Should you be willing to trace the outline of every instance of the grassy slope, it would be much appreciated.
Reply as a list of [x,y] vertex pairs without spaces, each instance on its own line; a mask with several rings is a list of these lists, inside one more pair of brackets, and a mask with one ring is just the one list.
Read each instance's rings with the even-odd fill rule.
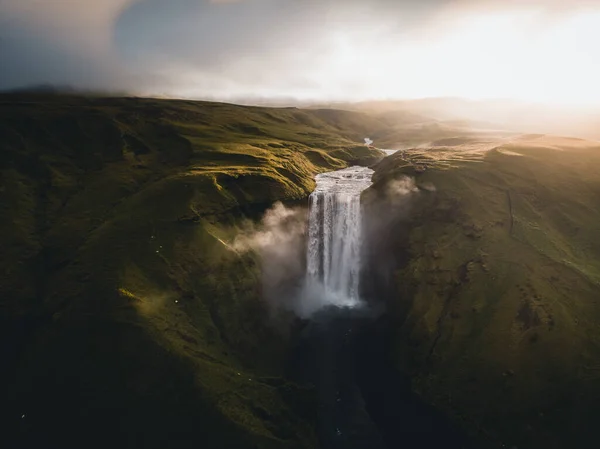
[[[397,274],[400,298],[391,304],[397,322],[397,365],[414,376],[416,389],[431,402],[449,413],[493,447],[556,448],[595,448],[595,424],[600,408],[600,253],[600,145],[579,140],[530,136],[491,151],[481,158],[463,158],[461,154],[413,152],[404,161],[397,155],[379,163],[374,190],[382,192],[389,180],[407,174],[416,176],[419,186],[435,186],[436,192],[422,190],[414,200],[405,238],[398,236],[397,251],[409,250],[407,262]],[[430,166],[425,172],[415,171],[415,163]]]
[[10,431],[3,435],[10,447],[105,447],[119,441],[119,447],[314,447],[311,393],[280,379],[286,337],[266,324],[266,313],[260,301],[259,272],[255,256],[232,253],[224,243],[232,239],[244,216],[255,216],[276,200],[301,200],[312,190],[315,173],[343,167],[350,161],[368,160],[374,155],[358,144],[367,133],[382,126],[377,120],[356,113],[244,107],[211,103],[141,99],[8,95],[0,97],[0,248],[0,296],[3,362],[3,422]]

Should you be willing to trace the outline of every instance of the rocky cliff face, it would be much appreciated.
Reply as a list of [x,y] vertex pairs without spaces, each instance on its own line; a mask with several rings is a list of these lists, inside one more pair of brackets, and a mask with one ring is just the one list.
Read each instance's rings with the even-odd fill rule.
[[598,363],[600,356],[600,335],[597,324],[600,314],[600,248],[597,237],[600,220],[600,149],[596,143],[540,136],[527,136],[466,161],[460,150],[409,151],[385,159],[375,167],[375,184],[364,196],[371,235],[367,293],[373,298],[385,298],[391,337],[395,344],[391,352],[398,369],[413,378],[413,388],[428,401],[451,416],[487,447],[592,448],[595,443],[594,419],[600,406]]

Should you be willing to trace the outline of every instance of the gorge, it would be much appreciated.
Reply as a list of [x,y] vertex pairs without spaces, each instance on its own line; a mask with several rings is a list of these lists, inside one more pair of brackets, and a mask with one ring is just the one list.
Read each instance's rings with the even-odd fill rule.
[[[425,117],[348,110],[250,107],[183,100],[16,94],[0,94],[0,337],[2,447],[191,449],[196,447],[282,449],[378,447],[466,447],[464,435],[478,448],[595,449],[595,419],[600,401],[597,364],[600,357],[599,298],[600,148],[597,142],[535,134],[495,134]],[[290,216],[294,250],[286,253],[276,238],[269,267],[284,275],[276,285],[265,285],[264,260],[255,247],[236,248],[236,236],[261,228],[261,218],[279,202],[299,211]],[[305,309],[274,307],[288,289],[298,294]],[[361,144],[366,134],[384,148],[403,148],[390,156]]]
[[[337,449],[378,449],[402,447],[409,449],[442,445],[447,448],[465,449],[472,447],[465,436],[458,432],[450,422],[410,391],[409,383],[391,363],[391,347],[387,341],[389,331],[382,298],[373,298],[368,302],[364,300],[360,280],[365,276],[364,259],[368,252],[363,246],[370,243],[364,228],[365,217],[360,194],[372,184],[373,170],[366,167],[355,166],[315,176],[317,184],[309,199],[306,289],[302,299],[313,303],[308,324],[304,327],[300,341],[293,354],[290,377],[315,385],[317,392],[317,434],[322,448]],[[408,195],[412,191],[406,190],[402,195]]]

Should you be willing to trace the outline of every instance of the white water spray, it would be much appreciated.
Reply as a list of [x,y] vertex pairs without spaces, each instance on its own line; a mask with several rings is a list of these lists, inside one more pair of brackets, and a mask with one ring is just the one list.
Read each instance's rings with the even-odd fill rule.
[[310,197],[307,261],[306,291],[303,308],[307,315],[323,307],[330,305],[341,307],[354,307],[360,305],[360,295],[359,286],[361,263],[362,223],[360,196],[361,192],[370,186],[373,170],[363,167],[352,167],[338,171],[321,174],[316,177],[317,187]]

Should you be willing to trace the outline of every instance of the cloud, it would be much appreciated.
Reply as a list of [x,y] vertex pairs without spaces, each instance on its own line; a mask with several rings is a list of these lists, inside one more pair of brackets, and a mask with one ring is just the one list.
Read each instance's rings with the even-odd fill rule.
[[[383,0],[367,6],[361,1],[326,0],[322,1],[267,0],[219,1],[177,0],[108,0],[101,2],[81,0],[3,0],[0,4],[0,43],[2,51],[0,58],[3,68],[8,67],[0,76],[0,89],[38,83],[70,84],[82,87],[140,88],[151,93],[161,88],[166,92],[189,94],[225,93],[248,93],[258,88],[268,95],[283,91],[314,92],[323,86],[314,70],[326,64],[338,46],[339,32],[349,26],[362,33],[368,32],[370,22],[379,20],[378,15],[395,3]],[[411,2],[403,2],[410,9]]]
[[335,90],[342,91],[357,87],[356,76],[371,63],[364,52],[360,54],[351,49],[357,39],[368,41],[392,36],[414,25],[410,22],[430,7],[445,2],[400,2],[384,1],[366,2],[349,0],[310,0],[302,2],[287,0],[249,0],[232,3],[199,2],[191,0],[178,0],[167,2],[160,0],[146,0],[133,5],[120,16],[115,27],[115,43],[123,59],[147,66],[147,70],[161,70],[169,76],[181,80],[182,92],[192,94],[214,89],[236,93],[260,90],[263,95],[272,95],[283,91],[300,95],[310,95],[331,87],[330,79],[324,80],[323,68],[339,65],[338,56],[348,49],[358,56],[352,63],[354,76],[340,78]]
[[580,11],[590,7],[590,2],[575,0],[568,11],[557,1],[402,1],[311,0],[300,2],[289,0],[249,0],[224,4],[179,0],[166,3],[160,0],[145,0],[125,10],[115,25],[115,41],[123,58],[144,66],[147,72],[159,72],[179,86],[175,89],[183,96],[201,96],[213,91],[234,97],[251,93],[268,97],[283,94],[300,98],[352,99],[380,97],[465,96],[476,98],[513,97],[530,100],[545,100],[550,94],[561,100],[587,101],[596,76],[600,71],[591,57],[598,35],[594,30],[600,22],[592,16],[581,23],[568,23]]
[[317,99],[348,99],[433,96],[508,97],[539,99],[550,94],[567,99],[593,100],[588,94],[600,73],[594,54],[600,18],[597,2],[582,0],[570,1],[568,10],[559,1],[437,0],[424,1],[360,0],[106,0],[98,3],[90,0],[0,0],[0,89],[38,83],[70,84],[79,87],[131,90],[137,93],[200,97],[280,96]]
[[66,85],[81,88],[107,90],[134,90],[140,86],[150,90],[170,88],[170,81],[156,73],[146,73],[122,60],[113,42],[114,27],[118,17],[136,0],[105,0],[98,2],[87,0],[0,0],[0,83],[0,90],[42,84]]

